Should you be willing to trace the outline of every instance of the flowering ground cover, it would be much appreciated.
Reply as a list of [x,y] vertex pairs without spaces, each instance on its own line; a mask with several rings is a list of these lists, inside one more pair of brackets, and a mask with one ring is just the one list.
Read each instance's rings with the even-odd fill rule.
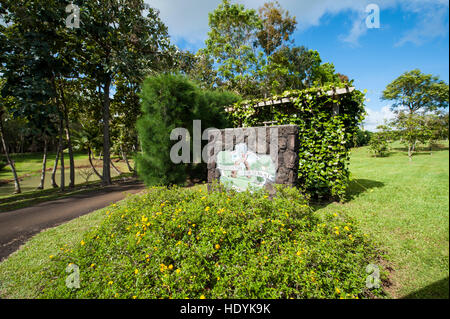
[[[287,188],[280,189],[277,197],[270,199],[264,192],[246,193],[205,192],[204,188],[162,188],[152,188],[144,195],[132,197],[118,205],[113,205],[104,210],[105,215],[100,225],[85,233],[79,242],[71,245],[61,242],[58,252],[46,257],[51,261],[43,269],[39,297],[46,298],[364,298],[383,295],[381,288],[369,290],[366,284],[366,266],[380,258],[380,254],[366,236],[360,232],[353,221],[338,213],[332,213],[320,218],[316,217],[303,196],[298,190]],[[67,266],[72,264],[80,268],[80,289],[66,287]]]

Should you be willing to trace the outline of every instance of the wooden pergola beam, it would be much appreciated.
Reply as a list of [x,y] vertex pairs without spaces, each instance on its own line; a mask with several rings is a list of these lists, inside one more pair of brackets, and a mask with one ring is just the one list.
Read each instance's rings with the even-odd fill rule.
[[[273,100],[265,101],[258,103],[254,105],[245,105],[244,107],[247,109],[251,107],[256,108],[268,106],[278,105],[285,104],[293,102],[295,98],[289,97],[288,98],[284,98],[277,100]],[[333,96],[345,94],[353,92],[355,89],[355,87],[349,87],[345,88],[338,88],[334,90],[330,90],[325,92],[325,94],[329,96]],[[229,107],[225,107],[225,111],[227,112],[231,112],[234,110],[233,106],[227,106]]]

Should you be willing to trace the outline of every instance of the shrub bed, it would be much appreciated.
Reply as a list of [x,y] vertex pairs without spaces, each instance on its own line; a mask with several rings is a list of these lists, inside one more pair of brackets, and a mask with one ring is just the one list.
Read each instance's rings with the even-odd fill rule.
[[[75,247],[66,246],[62,242],[60,252],[51,258],[51,266],[44,272],[42,298],[362,298],[382,294],[381,288],[370,291],[366,286],[366,266],[378,258],[378,252],[367,238],[358,231],[354,222],[338,214],[331,214],[321,219],[316,217],[298,190],[289,188],[279,188],[277,197],[270,199],[264,192],[228,193],[222,192],[206,193],[203,189],[167,188],[153,187],[144,195],[129,199],[120,206],[112,205],[106,212],[107,216],[100,226],[92,231]],[[65,268],[72,263],[80,268],[80,289],[67,288],[65,282],[68,275]]]

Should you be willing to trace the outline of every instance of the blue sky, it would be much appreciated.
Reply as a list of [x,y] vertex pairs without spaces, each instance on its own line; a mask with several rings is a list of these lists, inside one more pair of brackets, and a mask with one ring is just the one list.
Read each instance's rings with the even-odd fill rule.
[[[381,0],[377,1],[355,0],[278,0],[281,5],[297,18],[298,26],[294,35],[295,45],[303,45],[319,52],[323,61],[333,63],[337,71],[354,79],[357,89],[368,89],[366,105],[368,116],[364,124],[366,129],[372,130],[384,120],[392,117],[388,101],[380,101],[381,93],[388,83],[406,71],[418,68],[423,72],[437,75],[448,83],[449,79],[449,4],[447,0]],[[208,30],[208,13],[216,8],[221,0],[145,0],[148,4],[160,10],[160,16],[168,27],[173,42],[183,49],[196,50],[204,45]],[[367,4],[376,4],[380,9],[380,29],[368,29],[365,22],[368,15],[365,11]],[[234,2],[243,4],[247,7],[256,9],[264,4],[265,0],[243,0]]]

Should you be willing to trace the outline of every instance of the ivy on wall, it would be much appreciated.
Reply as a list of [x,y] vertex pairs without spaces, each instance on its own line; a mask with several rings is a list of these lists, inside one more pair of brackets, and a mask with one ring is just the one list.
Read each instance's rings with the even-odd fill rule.
[[[329,94],[330,90],[335,92],[339,88],[329,87],[314,88],[298,91],[286,91],[282,95],[263,100],[242,101],[234,104],[233,110],[229,113],[235,127],[248,127],[266,125],[277,125],[294,124],[299,126],[300,147],[299,152],[299,186],[318,198],[330,197],[343,200],[345,196],[345,191],[349,181],[349,151],[359,124],[363,121],[365,115],[364,104],[365,97],[363,92],[355,90],[341,94]],[[280,104],[255,107],[259,103],[285,99],[289,97],[289,101]]]

